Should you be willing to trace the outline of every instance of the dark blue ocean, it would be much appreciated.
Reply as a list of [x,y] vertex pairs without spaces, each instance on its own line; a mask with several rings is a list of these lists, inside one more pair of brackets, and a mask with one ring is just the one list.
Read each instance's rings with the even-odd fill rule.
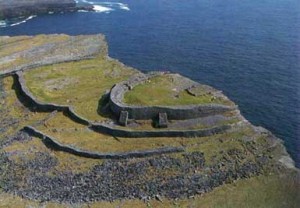
[[182,74],[192,79],[218,88],[238,104],[243,115],[254,124],[262,126],[273,132],[277,136],[282,139],[289,152],[300,168],[300,0],[148,0],[130,0],[105,2],[98,0],[92,0],[99,3],[98,12],[82,12],[65,14],[43,15],[34,18],[24,23],[9,27],[0,27],[0,35],[28,35],[58,33],[64,33],[74,35],[104,33],[109,44],[109,53],[111,57],[118,59],[126,64],[144,71],[159,70],[167,70]]

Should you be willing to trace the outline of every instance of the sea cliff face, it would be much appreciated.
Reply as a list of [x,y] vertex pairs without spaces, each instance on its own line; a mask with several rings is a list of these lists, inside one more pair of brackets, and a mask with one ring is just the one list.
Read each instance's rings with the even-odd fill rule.
[[76,6],[76,2],[73,0],[8,0],[0,0],[0,19],[6,19],[18,17],[27,16],[38,14],[48,13],[49,12],[70,12],[75,11],[77,10]]

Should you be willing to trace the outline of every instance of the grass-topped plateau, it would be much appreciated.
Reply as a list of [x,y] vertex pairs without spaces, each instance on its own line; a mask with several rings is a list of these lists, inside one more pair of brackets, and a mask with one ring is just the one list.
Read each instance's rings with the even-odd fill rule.
[[[0,207],[154,207],[299,207],[299,171],[294,166],[281,141],[270,132],[260,127],[253,126],[236,110],[185,120],[169,120],[167,128],[157,129],[151,120],[136,120],[129,118],[128,125],[120,127],[117,116],[110,111],[109,93],[112,87],[138,73],[136,70],[108,57],[106,43],[102,35],[88,36],[40,35],[32,37],[0,37]],[[219,104],[230,106],[235,104],[219,91],[175,74],[166,74],[154,77],[134,87],[124,95],[123,102],[128,105],[145,106],[173,106]],[[47,135],[62,145],[91,152],[120,154],[172,147],[180,148],[184,151],[144,156],[140,153],[128,158],[116,159],[96,159],[76,154],[46,140]],[[164,132],[171,131],[201,130],[228,124],[229,129],[208,135],[188,137],[179,136],[139,137],[116,136],[115,131],[125,131],[130,133],[140,131]],[[54,109],[56,105],[67,106],[74,110],[75,114],[87,120],[87,123],[81,122],[65,108]],[[25,129],[26,125],[34,128],[45,135],[41,136]],[[16,71],[22,73],[25,82],[22,89]],[[55,105],[48,109],[42,108],[39,103]],[[112,133],[104,132],[103,127],[113,129]],[[27,88],[33,98],[27,95],[23,88]],[[97,132],[92,126],[101,125]]]
[[128,104],[134,105],[151,106],[165,106],[188,105],[211,104],[213,103],[218,104],[231,104],[231,102],[223,97],[217,95],[221,94],[216,90],[208,86],[203,85],[199,85],[189,89],[187,87],[191,81],[175,74],[168,74],[164,75],[156,76],[136,86],[124,95],[124,102]]

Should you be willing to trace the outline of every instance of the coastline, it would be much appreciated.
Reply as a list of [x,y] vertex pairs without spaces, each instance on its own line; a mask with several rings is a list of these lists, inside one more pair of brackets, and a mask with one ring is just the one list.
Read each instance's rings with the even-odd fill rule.
[[20,1],[14,0],[8,1],[4,0],[0,0],[0,20],[4,20],[16,18],[27,18],[33,16],[33,15],[58,13],[65,12],[75,12],[80,10],[91,11],[93,10],[93,6],[88,4],[82,4],[78,7],[76,1],[72,0],[43,0],[35,1],[37,0],[27,1]]

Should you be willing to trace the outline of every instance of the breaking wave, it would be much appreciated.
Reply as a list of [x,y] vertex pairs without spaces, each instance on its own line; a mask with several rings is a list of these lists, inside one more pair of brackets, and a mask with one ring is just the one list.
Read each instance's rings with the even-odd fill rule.
[[15,22],[17,23],[10,24],[10,26],[15,26],[19,25],[23,23],[25,23],[29,20],[34,18],[35,17],[37,16],[35,15],[33,15],[19,22]]
[[108,12],[113,11],[113,9],[108,7],[106,7],[99,5],[93,5],[93,10],[96,12]]
[[[79,4],[88,4],[93,5],[93,8],[94,12],[102,13],[102,12],[106,13],[110,13],[112,11],[121,10],[130,11],[130,9],[127,4],[118,2],[109,2],[93,1],[81,0],[77,0],[76,3]],[[84,12],[84,10],[80,10],[79,12]]]
[[[109,13],[113,11],[119,10],[130,11],[130,9],[128,5],[124,3],[116,2],[97,1],[79,0],[74,1],[79,5],[81,5],[88,4],[93,6],[93,11],[97,13]],[[26,18],[20,18],[12,20],[0,20],[0,28],[17,26],[18,25],[25,23],[30,20],[37,16],[35,15],[33,15]],[[80,10],[77,12],[88,12],[90,11],[84,10]],[[53,14],[53,12],[49,12],[49,14]]]
[[25,23],[30,20],[34,18],[35,17],[37,16],[35,15],[31,15],[33,16],[30,16],[24,19],[25,18],[20,18],[12,20],[6,20],[8,21],[2,20],[0,22],[0,27],[7,27],[11,26],[11,27],[19,25]]
[[6,27],[7,26],[6,21],[0,21],[0,27]]

